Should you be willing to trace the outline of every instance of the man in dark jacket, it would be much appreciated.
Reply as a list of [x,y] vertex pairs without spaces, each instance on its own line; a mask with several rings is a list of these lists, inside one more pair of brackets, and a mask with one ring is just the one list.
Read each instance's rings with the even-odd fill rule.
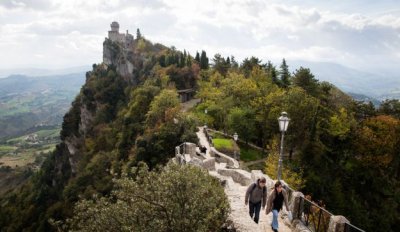
[[251,184],[248,188],[246,192],[245,199],[245,205],[249,204],[249,213],[251,217],[257,224],[259,221],[259,216],[261,208],[261,205],[263,209],[264,209],[267,202],[266,200],[267,196],[266,187],[265,188],[266,183],[266,179],[263,177],[259,179],[258,179],[256,183]]

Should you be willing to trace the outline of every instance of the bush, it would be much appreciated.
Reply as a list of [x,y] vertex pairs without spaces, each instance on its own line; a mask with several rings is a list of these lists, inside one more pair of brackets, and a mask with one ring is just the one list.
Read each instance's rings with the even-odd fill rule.
[[197,167],[191,166],[180,166],[171,162],[159,171],[148,171],[148,167],[141,162],[138,168],[132,169],[131,178],[127,175],[115,181],[116,187],[110,197],[90,200],[83,200],[77,203],[74,210],[74,218],[67,220],[67,228],[74,231],[176,231],[219,231],[227,219],[229,212],[229,203],[219,182],[205,171]]

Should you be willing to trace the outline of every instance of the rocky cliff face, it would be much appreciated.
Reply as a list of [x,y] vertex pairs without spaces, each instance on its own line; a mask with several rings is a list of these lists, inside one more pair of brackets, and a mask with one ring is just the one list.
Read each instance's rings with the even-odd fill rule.
[[[114,104],[111,97],[107,102],[102,102],[102,99],[95,99],[99,92],[104,92],[105,96],[113,95],[114,96],[121,95],[122,89],[113,94],[110,90],[104,90],[104,87],[97,89],[91,85],[95,82],[99,81],[99,78],[106,78],[108,82],[105,87],[109,85],[113,85],[121,81],[125,82],[124,86],[130,85],[134,86],[138,84],[144,72],[143,67],[147,63],[149,67],[154,66],[154,62],[149,64],[152,59],[148,57],[153,55],[160,50],[150,46],[147,47],[148,50],[142,48],[138,49],[135,42],[129,45],[129,47],[125,44],[114,42],[106,38],[103,44],[103,63],[99,65],[95,65],[93,70],[87,73],[87,80],[81,92],[73,103],[71,108],[64,118],[62,138],[57,157],[56,156],[54,170],[58,175],[52,179],[55,184],[61,175],[65,177],[69,175],[74,176],[78,171],[78,167],[79,163],[82,158],[82,149],[85,145],[85,140],[97,122],[95,122],[97,117],[103,113],[109,113],[109,109],[104,110],[104,105]],[[114,70],[118,76],[114,81],[110,76],[110,70]],[[145,45],[152,45],[148,42],[142,39],[141,43]],[[105,112],[99,112],[102,108]],[[122,78],[123,80],[117,81]]]
[[106,39],[103,44],[103,63],[107,65],[112,65],[116,67],[117,73],[123,77],[127,81],[134,83],[136,83],[135,76],[135,72],[133,71],[139,70],[142,64],[143,57],[135,51],[135,44],[137,43],[132,43],[131,47],[126,47],[126,44],[122,44],[117,42],[114,42],[109,39]]

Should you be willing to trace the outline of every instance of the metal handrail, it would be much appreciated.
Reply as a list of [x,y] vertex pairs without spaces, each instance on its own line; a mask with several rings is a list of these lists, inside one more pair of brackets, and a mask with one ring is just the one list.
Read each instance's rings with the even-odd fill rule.
[[351,224],[346,222],[345,225],[345,230],[343,231],[348,232],[365,232],[365,231]]
[[[318,205],[318,204],[303,197],[301,197],[301,201],[299,205],[298,213],[297,217],[303,222],[303,224],[307,226],[310,231],[317,232],[324,232],[328,230],[329,224],[329,219],[327,219],[327,215],[329,218],[334,215],[334,214]],[[344,230],[346,232],[365,232],[365,231],[351,224],[346,222]],[[289,202],[290,202],[293,194],[297,190],[292,189],[290,186],[285,183],[283,186],[288,193]],[[311,208],[312,207],[317,210],[312,215]],[[305,211],[305,205],[309,205]],[[318,220],[313,219],[317,215]]]
[[296,216],[303,222],[303,224],[306,226],[311,230],[309,231],[318,232],[324,232],[328,231],[330,218],[334,215],[333,214],[325,209],[321,207],[317,204],[303,197],[300,198],[302,202],[300,202],[298,211],[299,215]]

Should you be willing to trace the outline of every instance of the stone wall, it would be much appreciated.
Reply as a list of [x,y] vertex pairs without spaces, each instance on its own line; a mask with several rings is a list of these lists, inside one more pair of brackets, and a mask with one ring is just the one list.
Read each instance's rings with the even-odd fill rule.
[[239,183],[243,186],[247,186],[253,183],[250,173],[241,169],[218,169],[218,173],[224,176],[230,176],[235,182]]
[[229,167],[234,168],[239,168],[239,164],[238,161],[232,158],[225,154],[218,151],[213,147],[210,147],[210,155],[216,158],[215,159],[215,160],[220,163],[226,163]]

